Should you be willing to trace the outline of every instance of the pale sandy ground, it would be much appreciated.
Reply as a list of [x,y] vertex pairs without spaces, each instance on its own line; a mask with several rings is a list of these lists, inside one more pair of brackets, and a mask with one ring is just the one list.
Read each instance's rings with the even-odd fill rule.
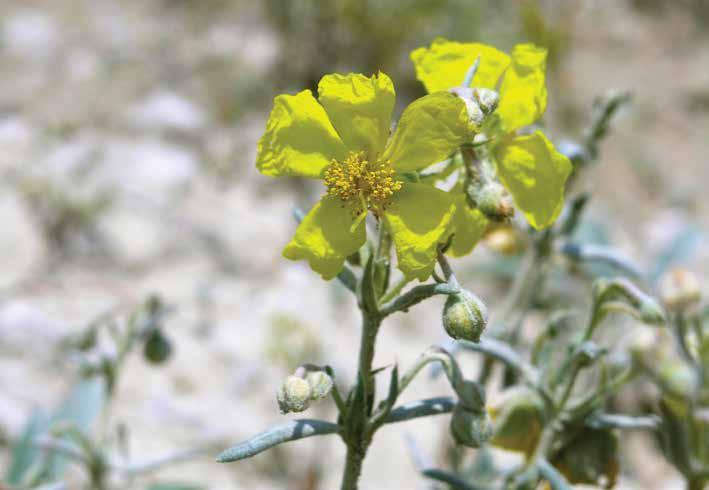
[[[0,196],[0,433],[16,436],[32,407],[54,405],[68,389],[76,368],[56,353],[60,338],[111,307],[129,308],[154,291],[179,308],[168,325],[177,353],[166,367],[150,368],[136,355],[129,363],[120,384],[114,417],[130,426],[132,451],[137,461],[215,440],[228,445],[286,418],[278,414],[272,394],[287,367],[262,360],[270,343],[273,314],[286,314],[302,323],[318,341],[324,357],[347,383],[352,380],[359,323],[352,299],[337,285],[324,283],[301,263],[285,262],[278,254],[294,228],[290,212],[293,205],[311,203],[319,189],[308,193],[259,175],[253,167],[254,148],[269,107],[231,124],[218,117],[202,72],[205,59],[230,61],[253,77],[265,73],[279,46],[260,21],[257,7],[195,28],[181,14],[159,15],[151,2],[52,0],[39,1],[7,0],[0,3],[0,170],[6,178]],[[613,237],[630,254],[645,262],[685,221],[704,226],[709,212],[706,196],[709,116],[687,111],[686,92],[709,87],[709,44],[685,14],[668,13],[659,17],[628,15],[625,1],[580,2],[572,52],[562,72],[561,83],[581,109],[607,88],[627,88],[635,93],[635,106],[625,111],[604,148],[603,160],[590,185],[598,193],[590,211],[599,220],[610,220]],[[24,200],[8,180],[17,175],[52,176],[76,193],[106,188],[117,194],[117,203],[99,222],[117,257],[113,263],[78,261],[62,263],[49,274],[36,275],[47,256],[46,247]],[[378,434],[364,468],[362,489],[426,488],[406,454],[402,436],[409,431],[434,451],[447,437],[446,418],[386,428]],[[244,464],[216,465],[211,456],[160,472],[160,479],[201,482],[213,489],[289,488],[272,456],[267,454]],[[440,302],[433,301],[409,317],[391,319],[382,330],[376,364],[410,364],[425,347],[442,339],[439,321]],[[675,472],[646,449],[648,440],[634,434],[623,439],[627,469],[620,488],[667,489],[680,485]],[[313,461],[322,463],[323,488],[337,488],[344,449],[336,438],[303,441],[285,448],[287,473],[302,476]],[[214,233],[233,255],[235,273],[224,272],[224,254],[207,252],[198,230]],[[405,400],[448,393],[445,382],[420,379]],[[95,163],[82,183],[68,182],[67,175],[88,162]],[[707,249],[702,248],[690,263],[706,278]],[[470,283],[493,306],[496,298],[481,284]],[[318,407],[320,417],[332,416],[332,407]],[[554,136],[575,136],[556,129]]]

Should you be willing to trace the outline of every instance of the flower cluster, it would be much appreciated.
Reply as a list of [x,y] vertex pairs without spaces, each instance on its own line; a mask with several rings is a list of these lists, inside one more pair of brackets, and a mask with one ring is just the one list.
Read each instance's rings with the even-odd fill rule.
[[[564,184],[572,169],[569,160],[557,151],[541,131],[520,135],[516,131],[537,121],[546,109],[545,65],[547,51],[529,44],[516,46],[510,55],[480,44],[465,44],[438,39],[429,48],[420,48],[411,53],[417,75],[430,94],[411,103],[404,111],[392,135],[390,128],[396,93],[391,79],[383,73],[369,77],[359,74],[331,74],[323,77],[318,86],[317,100],[310,90],[276,97],[266,130],[258,145],[257,168],[266,175],[323,179],[326,193],[302,220],[283,255],[292,260],[306,259],[314,270],[328,280],[338,274],[346,259],[366,243],[366,217],[369,213],[392,236],[399,268],[408,280],[424,280],[431,275],[439,248],[448,243],[448,252],[457,257],[469,253],[484,233],[499,189],[508,191],[533,228],[544,228],[553,223],[562,208]],[[452,170],[458,172],[457,184],[445,191],[441,182],[453,172],[434,173],[432,178],[424,178],[422,170],[447,160]],[[457,153],[474,149],[485,170],[461,164]],[[470,192],[477,185],[479,192]]]

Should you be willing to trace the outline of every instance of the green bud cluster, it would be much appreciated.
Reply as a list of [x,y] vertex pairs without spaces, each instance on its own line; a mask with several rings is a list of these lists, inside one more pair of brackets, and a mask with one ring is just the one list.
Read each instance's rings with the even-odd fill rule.
[[308,409],[312,402],[318,401],[328,396],[332,389],[333,385],[333,380],[328,374],[322,371],[311,371],[306,373],[304,378],[295,374],[287,377],[277,391],[277,402],[281,413],[285,414],[291,412],[302,412]]

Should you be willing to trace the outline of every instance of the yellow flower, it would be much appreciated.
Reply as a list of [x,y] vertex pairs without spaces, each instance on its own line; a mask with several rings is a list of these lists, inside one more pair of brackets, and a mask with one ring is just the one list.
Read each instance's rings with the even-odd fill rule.
[[[488,95],[493,90],[499,91],[499,102],[493,93],[491,107],[483,107],[495,112],[487,114],[477,131],[485,133],[499,179],[512,196],[516,205],[535,229],[543,229],[553,224],[562,209],[565,183],[572,170],[572,166],[568,158],[558,151],[540,130],[528,135],[515,135],[517,129],[534,123],[543,115],[547,104],[547,92],[545,83],[546,49],[530,44],[516,45],[509,55],[485,44],[452,42],[439,37],[428,47],[421,47],[411,53],[417,77],[430,93],[460,87],[474,61],[479,57],[479,65],[471,83],[473,90],[463,86],[461,93],[469,92],[476,104],[483,105],[480,95]],[[467,227],[464,240],[456,227],[452,248],[453,255],[461,255],[470,251],[482,234],[485,220],[477,210],[459,206],[455,220]]]
[[256,166],[262,173],[272,176],[297,176],[323,179],[326,193],[304,218],[282,255],[291,260],[307,259],[312,269],[328,280],[342,269],[345,258],[356,252],[366,241],[365,217],[369,211],[390,231],[396,249],[399,267],[408,279],[426,279],[433,269],[438,245],[449,237],[455,205],[449,194],[429,185],[405,181],[403,174],[416,171],[447,158],[471,135],[465,106],[459,98],[447,92],[434,93],[417,100],[405,109],[394,134],[390,137],[391,114],[395,103],[394,87],[389,77],[381,72],[373,77],[356,74],[324,76],[319,82],[317,101],[309,89],[294,95],[277,95],[263,137],[259,140]]

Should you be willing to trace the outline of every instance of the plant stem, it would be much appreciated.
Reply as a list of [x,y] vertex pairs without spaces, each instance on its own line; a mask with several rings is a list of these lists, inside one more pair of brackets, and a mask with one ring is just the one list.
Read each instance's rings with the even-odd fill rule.
[[341,490],[357,490],[362,464],[372,437],[368,421],[373,401],[374,394],[372,372],[372,363],[374,358],[376,337],[381,323],[381,318],[376,314],[363,310],[363,320],[360,347],[357,385],[350,403],[343,436],[347,446],[346,462],[341,486]]
[[699,477],[694,477],[696,478],[691,478],[686,481],[686,486],[687,490],[700,490],[704,489],[705,480],[703,478]]

